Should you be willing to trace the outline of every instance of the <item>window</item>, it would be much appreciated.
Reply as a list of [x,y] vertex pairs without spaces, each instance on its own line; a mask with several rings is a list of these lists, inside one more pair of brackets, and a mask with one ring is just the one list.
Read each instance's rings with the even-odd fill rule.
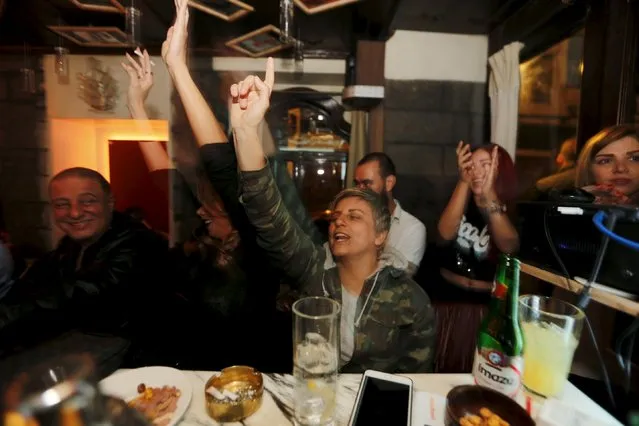
[[519,181],[520,195],[534,186],[538,179],[554,174],[562,168],[568,167],[568,163],[557,161],[563,158],[567,160],[572,158],[558,157],[563,143],[576,136],[580,96],[581,77],[583,68],[583,29],[572,36],[560,42],[528,61],[520,65],[521,78],[518,138],[517,142],[516,165]]

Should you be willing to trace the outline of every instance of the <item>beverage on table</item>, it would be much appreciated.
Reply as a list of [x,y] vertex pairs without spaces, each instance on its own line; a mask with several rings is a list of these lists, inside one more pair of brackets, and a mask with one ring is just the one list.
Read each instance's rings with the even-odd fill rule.
[[524,341],[519,323],[518,308],[520,264],[518,260],[508,255],[501,254],[497,272],[495,278],[488,312],[483,320],[478,333],[476,350],[472,374],[476,383],[481,386],[487,387],[513,397],[517,395],[521,387],[521,376],[524,363],[522,357]]
[[299,300],[293,305],[294,319],[294,373],[296,384],[294,399],[296,424],[305,426],[318,425],[330,425],[334,423],[339,355],[339,334],[340,304],[332,299],[320,297],[310,297]]
[[525,340],[523,385],[530,392],[547,397],[558,396],[562,391],[571,368],[574,352],[578,344],[585,316],[582,310],[573,305],[558,299],[533,295],[525,295],[520,298],[519,314]]

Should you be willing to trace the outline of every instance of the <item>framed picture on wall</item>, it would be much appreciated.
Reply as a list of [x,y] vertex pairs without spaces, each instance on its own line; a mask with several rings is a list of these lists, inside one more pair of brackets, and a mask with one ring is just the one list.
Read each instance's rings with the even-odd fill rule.
[[252,57],[260,57],[267,56],[291,46],[291,44],[283,43],[280,39],[280,30],[272,24],[266,26],[234,39],[226,43],[227,46]]
[[125,13],[125,8],[121,2],[117,0],[70,0],[74,5],[81,9],[91,11],[113,13]]
[[203,12],[214,16],[229,22],[237,20],[250,12],[254,11],[253,7],[239,0],[189,0],[189,4],[190,6]]
[[48,26],[48,29],[69,40],[81,46],[92,47],[128,47],[129,43],[126,34],[120,29],[116,27],[100,27],[78,26]]
[[521,83],[519,109],[520,116],[551,117],[557,118],[564,115],[562,110],[561,101],[561,84],[563,69],[560,65],[560,46],[556,45],[530,60],[520,65],[521,77]]
[[358,0],[294,0],[297,6],[307,14],[314,14],[322,12],[357,2]]

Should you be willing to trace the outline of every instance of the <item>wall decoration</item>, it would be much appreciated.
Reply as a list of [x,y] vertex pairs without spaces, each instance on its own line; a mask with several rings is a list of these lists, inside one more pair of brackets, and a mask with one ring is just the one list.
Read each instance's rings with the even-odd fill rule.
[[226,45],[251,57],[261,57],[269,55],[292,46],[291,44],[283,43],[280,39],[280,30],[276,27],[272,25],[268,25],[264,27],[227,42]]
[[580,97],[580,90],[583,50],[583,35],[578,34],[574,36],[563,40],[532,59],[520,65],[521,77],[521,84],[519,110],[521,120],[541,122],[545,120],[547,123],[560,121],[566,125],[577,119]]
[[529,101],[534,104],[546,105],[550,104],[553,86],[553,76],[554,54],[543,54],[533,60],[529,66],[526,74],[525,83],[529,91]]
[[102,27],[80,26],[47,26],[50,30],[80,46],[91,47],[112,47],[121,48],[130,46],[126,33],[117,27]]
[[322,12],[357,2],[358,0],[294,0],[297,6],[307,14],[313,14]]
[[250,12],[254,11],[253,7],[239,0],[189,0],[189,5],[194,8],[229,22],[237,20]]
[[115,13],[125,13],[125,8],[119,0],[71,0],[69,1],[79,8],[85,10],[100,12]]
[[91,57],[87,59],[87,71],[78,75],[79,84],[78,89],[78,95],[92,110],[100,112],[110,112],[115,108],[118,97],[118,81],[110,74],[110,69],[106,67],[97,59]]
[[520,65],[521,84],[519,106],[519,116],[538,117],[559,117],[563,115],[561,108],[561,84],[563,68],[560,67],[560,45],[556,45],[549,49],[545,52]]

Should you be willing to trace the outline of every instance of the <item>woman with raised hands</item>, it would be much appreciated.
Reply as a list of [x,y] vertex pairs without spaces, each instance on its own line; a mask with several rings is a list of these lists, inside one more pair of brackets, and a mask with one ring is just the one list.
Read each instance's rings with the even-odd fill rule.
[[[208,299],[210,310],[240,314],[232,317],[225,315],[223,324],[219,324],[220,330],[230,331],[236,335],[233,351],[224,351],[211,355],[204,351],[182,351],[193,353],[192,369],[219,369],[226,365],[202,366],[201,360],[210,359],[212,363],[222,356],[227,364],[240,362],[254,366],[264,371],[290,371],[290,358],[281,356],[290,344],[290,324],[285,322],[290,316],[276,313],[276,298],[282,274],[271,266],[256,242],[256,234],[237,198],[238,186],[237,164],[232,144],[228,143],[226,130],[211,109],[193,79],[187,65],[187,31],[189,15],[187,0],[175,0],[176,16],[174,25],[168,30],[167,38],[162,47],[162,56],[181,102],[199,150],[196,196],[201,206],[198,213],[204,222],[205,228],[196,233],[196,247],[189,242],[184,243],[186,262],[178,262],[177,273],[183,276],[179,286],[189,291],[186,298],[206,303]],[[124,66],[130,77],[129,104],[133,117],[144,121],[147,117],[142,105],[147,81],[152,83],[148,54],[144,53],[140,61],[130,57]],[[148,167],[170,167],[168,158],[160,159],[162,152],[155,149],[153,158],[147,158]],[[270,356],[259,353],[259,347],[265,344],[274,344],[284,349]],[[247,339],[243,331],[250,328],[255,337]],[[173,140],[174,150],[186,141]],[[193,326],[184,326],[183,333]],[[216,321],[201,321],[212,325]],[[294,198],[290,197],[288,202],[295,203]],[[199,340],[206,346],[206,340]]]
[[[194,81],[187,66],[187,48],[189,15],[188,8],[188,0],[175,0],[176,10],[176,19],[174,24],[168,31],[166,40],[162,46],[162,57],[166,65],[182,104],[199,149],[201,160],[207,174],[225,206],[237,229],[243,233],[250,232],[246,224],[245,215],[236,197],[238,186],[236,160],[232,145],[228,145],[229,140],[227,130],[220,120],[214,113]],[[300,198],[298,192],[285,167],[274,167],[277,183],[287,206],[292,212],[296,221],[300,224],[305,232],[318,242],[323,239],[313,223]],[[265,121],[261,120],[258,128],[263,140],[268,130]],[[268,154],[272,159],[276,149],[271,143],[268,147]],[[223,101],[230,102],[227,96]],[[223,96],[229,95],[227,90]],[[272,138],[268,138],[272,143]]]
[[[153,340],[163,341],[152,336],[144,341],[135,341],[129,366],[136,366],[151,362],[191,369],[219,369],[237,362],[253,364],[255,359],[246,356],[252,353],[243,345],[242,329],[251,322],[250,317],[262,296],[251,294],[250,281],[246,279],[243,248],[240,244],[239,232],[234,228],[221,200],[212,187],[206,173],[199,171],[194,191],[198,206],[197,213],[201,220],[201,225],[193,230],[192,237],[171,249],[170,263],[166,265],[169,288],[172,296],[166,302],[166,309],[176,313],[175,319],[166,325],[180,339],[177,350],[158,350]],[[122,65],[129,77],[127,96],[130,113],[142,130],[150,129],[146,108],[144,102],[154,82],[148,51],[143,51],[139,60],[128,55]],[[170,160],[168,154],[160,142],[147,141],[138,143],[154,183],[168,192],[169,175],[173,175],[173,180],[185,180]],[[223,322],[228,324],[216,333],[227,342],[232,349],[211,355],[207,351],[208,343],[201,339],[200,331],[192,325],[196,323],[210,324]],[[190,190],[189,185],[182,185]]]
[[[259,244],[268,253],[270,261],[295,281],[305,295],[330,297],[342,303],[341,326],[341,372],[361,372],[371,369],[394,373],[428,372],[432,369],[435,335],[435,320],[428,296],[404,271],[393,267],[382,255],[384,245],[390,226],[390,215],[387,205],[381,197],[369,190],[347,189],[337,195],[331,206],[332,213],[329,229],[329,254],[302,232],[283,204],[263,151],[258,127],[269,106],[269,100],[274,84],[274,60],[268,58],[264,82],[258,76],[249,76],[231,87],[231,122],[240,173],[240,194],[247,216],[257,231]],[[329,255],[336,262],[326,262]]]

